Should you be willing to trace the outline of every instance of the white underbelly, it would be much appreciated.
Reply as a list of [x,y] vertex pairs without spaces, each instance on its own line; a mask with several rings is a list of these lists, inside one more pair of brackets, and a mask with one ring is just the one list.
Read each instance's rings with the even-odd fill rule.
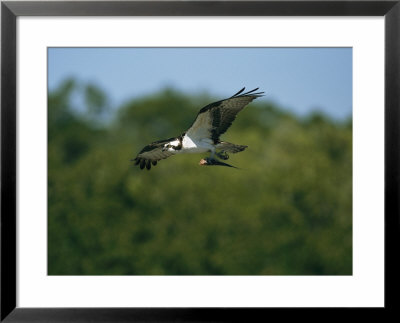
[[211,141],[212,140],[206,139],[205,139],[198,141],[193,140],[189,137],[188,136],[184,136],[182,142],[182,149],[178,152],[183,153],[201,153],[210,151],[215,149],[213,144],[212,146]]

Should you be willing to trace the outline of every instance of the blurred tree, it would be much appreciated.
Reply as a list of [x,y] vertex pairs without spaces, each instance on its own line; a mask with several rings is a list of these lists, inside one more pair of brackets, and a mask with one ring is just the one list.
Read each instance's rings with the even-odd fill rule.
[[107,98],[104,92],[98,87],[91,84],[89,84],[84,87],[84,93],[85,101],[87,109],[87,114],[89,118],[93,123],[100,122],[109,116],[110,110],[110,106]]
[[304,119],[294,116],[271,103],[256,101],[242,111],[230,130],[222,137],[228,141],[250,145],[245,152],[231,156],[230,162],[242,169],[197,166],[201,155],[181,155],[162,161],[152,171],[141,171],[129,162],[143,146],[152,141],[178,135],[189,127],[202,105],[211,102],[209,97],[189,97],[168,89],[152,96],[132,100],[116,110],[114,120],[100,125],[89,115],[100,113],[108,103],[107,96],[99,89],[91,85],[85,87],[87,115],[78,114],[70,98],[77,89],[76,82],[69,80],[49,94],[48,251],[48,271],[50,275],[345,275],[352,274],[352,134],[351,121],[338,122],[316,113]]

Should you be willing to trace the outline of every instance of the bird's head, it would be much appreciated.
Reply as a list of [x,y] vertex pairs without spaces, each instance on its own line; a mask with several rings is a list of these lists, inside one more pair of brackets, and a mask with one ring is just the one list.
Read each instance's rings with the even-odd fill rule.
[[162,149],[163,153],[165,151],[169,151],[171,149],[171,145],[169,144],[165,144],[163,148]]
[[180,142],[177,140],[176,140],[166,143],[162,149],[162,151],[168,151],[172,152],[176,151],[179,146]]

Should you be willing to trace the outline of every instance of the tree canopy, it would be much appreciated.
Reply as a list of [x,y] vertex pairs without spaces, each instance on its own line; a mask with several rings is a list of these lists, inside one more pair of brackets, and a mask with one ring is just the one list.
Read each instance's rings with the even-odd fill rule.
[[[150,142],[179,135],[189,127],[200,108],[216,99],[205,95],[191,96],[169,89],[128,102],[110,112],[107,94],[93,84],[83,86],[72,80],[67,80],[48,95],[48,274],[54,275],[352,275],[352,120],[337,121],[316,112],[306,117],[296,116],[268,101],[256,100],[243,110],[222,140],[250,146],[244,152],[230,155],[229,163],[239,168],[198,166],[199,160],[208,154],[180,155],[161,161],[151,171],[141,170],[130,162],[142,148]],[[79,91],[83,96],[84,110],[78,109],[73,98]]]

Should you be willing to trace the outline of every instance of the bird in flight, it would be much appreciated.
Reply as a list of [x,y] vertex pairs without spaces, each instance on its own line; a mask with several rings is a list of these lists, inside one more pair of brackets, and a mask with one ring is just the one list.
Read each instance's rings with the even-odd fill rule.
[[244,145],[238,145],[220,140],[220,136],[225,133],[235,119],[237,114],[247,105],[255,99],[263,95],[264,92],[257,92],[258,88],[244,93],[245,87],[229,98],[212,103],[202,108],[198,113],[196,118],[190,128],[180,136],[154,142],[144,147],[132,161],[142,169],[146,168],[150,170],[152,165],[155,166],[159,160],[165,159],[173,155],[184,153],[199,153],[210,152],[210,157],[201,159],[199,164],[210,166],[216,165],[234,167],[219,160],[216,157],[226,161],[229,157],[228,153],[237,153],[244,150],[248,147]]

